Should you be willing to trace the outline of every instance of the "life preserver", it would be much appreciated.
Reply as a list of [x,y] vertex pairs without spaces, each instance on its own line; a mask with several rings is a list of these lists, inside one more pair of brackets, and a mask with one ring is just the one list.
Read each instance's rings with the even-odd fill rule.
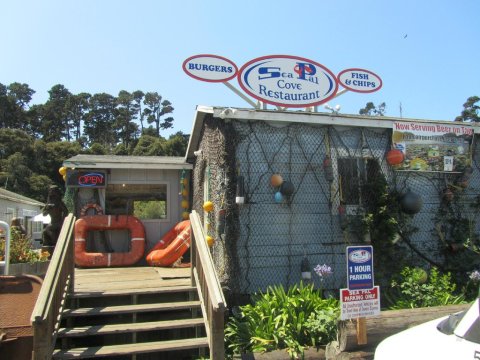
[[182,256],[190,247],[190,237],[191,231],[190,224],[190,220],[184,220],[171,228],[153,248],[146,258],[147,263],[152,266],[161,266],[165,267],[170,266]]
[[98,204],[94,203],[88,203],[80,209],[80,217],[83,217],[87,215],[87,211],[90,209],[94,209],[96,213],[96,215],[103,215],[103,211],[102,207]]
[[[123,266],[133,265],[142,258],[145,248],[145,231],[142,223],[137,217],[126,215],[100,215],[88,216],[88,215],[77,220],[75,224],[74,236],[75,238],[75,265],[83,267],[100,267]],[[86,252],[86,240],[88,231],[116,230],[119,229],[130,230],[131,244],[129,252],[107,253],[94,253]]]

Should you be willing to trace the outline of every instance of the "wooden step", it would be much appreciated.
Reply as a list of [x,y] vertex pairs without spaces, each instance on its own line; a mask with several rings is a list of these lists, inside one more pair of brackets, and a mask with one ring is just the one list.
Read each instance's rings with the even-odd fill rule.
[[101,325],[66,328],[59,329],[57,336],[60,337],[76,337],[111,334],[130,332],[136,332],[158,330],[183,328],[199,326],[205,325],[203,318],[192,318],[190,319],[185,319],[165,321],[146,322],[108,325]]
[[163,303],[141,304],[133,305],[111,306],[87,308],[71,309],[67,309],[62,313],[62,317],[94,316],[128,313],[148,312],[159,311],[164,311],[200,308],[200,301],[178,301],[180,302],[167,303]]
[[90,298],[108,296],[121,296],[132,295],[153,294],[157,293],[161,294],[166,293],[193,292],[197,290],[196,287],[190,286],[163,286],[159,287],[153,287],[149,288],[141,287],[137,288],[121,289],[112,289],[101,291],[77,291],[67,296],[72,299],[83,298]]
[[168,351],[192,349],[208,347],[208,341],[206,337],[201,338],[198,338],[175,340],[127,344],[103,346],[86,348],[75,348],[67,350],[55,350],[53,354],[53,359],[79,359],[101,357],[146,353],[161,351]]

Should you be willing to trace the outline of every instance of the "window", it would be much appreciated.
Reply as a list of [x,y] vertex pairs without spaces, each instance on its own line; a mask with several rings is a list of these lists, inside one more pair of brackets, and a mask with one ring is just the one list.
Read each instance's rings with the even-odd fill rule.
[[358,206],[363,204],[361,203],[368,199],[362,199],[362,185],[366,183],[369,179],[373,179],[381,174],[381,170],[377,161],[373,159],[353,158],[338,158],[337,161],[340,192],[340,202],[348,206],[351,205]]
[[106,189],[106,213],[113,215],[126,214],[135,216],[142,220],[153,219],[166,219],[168,215],[168,202],[167,195],[168,193],[167,184],[109,184]]

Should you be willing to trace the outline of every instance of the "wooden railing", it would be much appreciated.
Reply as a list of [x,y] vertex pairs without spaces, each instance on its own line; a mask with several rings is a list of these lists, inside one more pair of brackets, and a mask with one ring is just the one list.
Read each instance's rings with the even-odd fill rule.
[[32,313],[31,320],[33,331],[33,343],[32,360],[51,360],[60,320],[60,315],[65,305],[66,297],[69,291],[73,288],[74,280],[74,245],[73,232],[75,221],[73,214],[69,214],[65,219],[43,283],[34,308]]
[[210,350],[210,359],[215,360],[223,360],[225,356],[224,345],[224,314],[226,310],[226,304],[219,280],[216,273],[211,256],[202,227],[202,222],[197,212],[193,211],[190,215],[191,226],[192,230],[191,253],[192,285],[197,287],[201,303],[202,309],[207,325],[206,327]]

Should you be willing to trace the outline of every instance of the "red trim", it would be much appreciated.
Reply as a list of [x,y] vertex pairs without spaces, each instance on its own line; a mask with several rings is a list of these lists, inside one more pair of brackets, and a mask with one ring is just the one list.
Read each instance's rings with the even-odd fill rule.
[[[381,89],[383,85],[383,81],[382,80],[378,75],[371,71],[365,69],[357,68],[349,68],[351,69],[346,69],[342,71],[337,75],[337,79],[340,84],[347,89],[354,92],[365,93],[371,93],[377,91]],[[350,71],[360,71],[368,73],[376,77],[380,82],[380,86],[372,90],[360,90],[352,88],[340,81],[340,78],[342,74],[347,72]]]
[[[235,63],[234,63],[230,60],[224,57],[216,55],[208,54],[202,54],[198,55],[192,56],[183,61],[182,68],[187,75],[197,80],[208,82],[226,82],[236,77],[238,72],[238,68]],[[202,57],[211,58],[215,58],[220,59],[227,62],[233,66],[235,70],[233,74],[226,78],[222,79],[214,80],[210,79],[202,78],[191,73],[186,69],[186,64],[191,60],[196,58],[200,58]]]

